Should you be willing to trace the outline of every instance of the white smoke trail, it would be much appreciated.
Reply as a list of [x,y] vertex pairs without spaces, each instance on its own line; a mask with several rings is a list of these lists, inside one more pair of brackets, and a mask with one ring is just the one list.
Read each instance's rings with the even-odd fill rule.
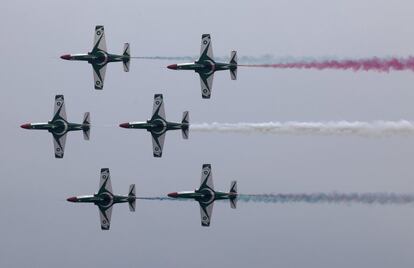
[[354,203],[365,204],[369,204],[390,205],[394,204],[398,205],[409,204],[414,204],[414,194],[381,193],[334,193],[315,193],[307,194],[305,193],[295,194],[242,194],[238,195],[238,200],[245,202],[281,203],[305,203],[318,204],[323,203],[346,204]]
[[[243,202],[253,202],[277,204],[294,203],[324,204],[350,204],[354,203],[358,204],[389,205],[397,205],[414,204],[414,193],[343,193],[333,192],[331,193],[304,193],[272,194],[239,194],[236,200]],[[135,198],[141,200],[162,201],[194,201],[194,199],[185,199],[165,197],[160,196],[158,197],[137,197]],[[218,200],[222,202],[226,200]]]
[[294,122],[296,121],[280,122],[250,123],[203,123],[190,125],[190,130],[200,132],[236,133],[241,133],[250,134],[254,133],[271,134],[291,134],[304,135],[308,134],[317,135],[349,135],[364,136],[368,137],[373,136],[410,135],[414,135],[414,122],[403,120],[398,121],[382,121],[364,122],[356,121],[352,122],[344,121],[318,122]]

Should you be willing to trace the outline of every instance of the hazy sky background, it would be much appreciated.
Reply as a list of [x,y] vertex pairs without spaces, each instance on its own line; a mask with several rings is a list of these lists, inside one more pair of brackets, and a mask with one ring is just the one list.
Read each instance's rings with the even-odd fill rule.
[[[167,70],[165,66],[175,62],[140,60],[132,61],[130,73],[124,73],[120,63],[108,64],[104,91],[94,91],[91,65],[80,62],[65,62],[58,57],[67,53],[83,53],[91,51],[95,24],[105,25],[108,52],[120,53],[124,42],[130,42],[132,56],[190,56],[199,54],[201,33],[211,33],[215,56],[227,56],[233,48],[241,55],[258,56],[268,53],[275,56],[356,58],[375,56],[407,56],[412,54],[414,45],[414,3],[410,1],[349,0],[281,1],[156,1],[16,1],[4,0],[0,12],[0,74],[0,121],[2,128],[0,143],[1,178],[0,197],[0,267],[115,267],[205,267],[218,266],[253,267],[414,267],[414,206],[277,204],[239,203],[238,210],[232,210],[227,202],[216,202],[210,228],[201,228],[198,204],[194,202],[171,202],[137,201],[136,213],[130,213],[126,204],[114,206],[110,232],[100,231],[98,208],[91,204],[74,204],[66,202],[68,196],[95,193],[98,189],[100,167],[110,168],[114,193],[126,194],[130,183],[136,183],[138,195],[151,196],[198,188],[202,163],[212,163],[215,186],[218,190],[228,190],[231,180],[237,179],[240,193],[382,192],[413,193],[414,137],[361,138],[357,137],[290,136],[190,133],[190,140],[182,140],[180,132],[168,132],[162,160],[153,158],[150,135],[145,131],[120,129],[117,124],[128,121],[144,120],[150,117],[154,93],[163,93],[167,119],[180,121],[183,110],[190,110],[190,122],[237,122],[357,120],[363,121],[414,119],[414,75],[411,71],[384,73],[366,72],[257,69],[239,69],[237,81],[231,81],[229,72],[216,73],[211,100],[202,100],[198,77],[193,72]],[[22,130],[19,125],[29,122],[43,122],[52,118],[54,94],[64,94],[68,121],[80,122],[84,111],[92,112],[91,141],[83,141],[82,133],[68,133],[64,159],[54,159],[52,137],[48,132]]]

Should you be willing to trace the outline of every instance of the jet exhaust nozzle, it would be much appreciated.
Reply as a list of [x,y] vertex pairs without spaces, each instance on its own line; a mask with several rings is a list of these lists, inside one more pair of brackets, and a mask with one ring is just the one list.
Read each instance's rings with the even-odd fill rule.
[[167,66],[168,69],[177,70],[178,66],[177,64],[172,64]]
[[19,127],[26,129],[30,129],[31,128],[31,124],[29,123],[25,124],[23,124]]
[[124,128],[129,128],[130,126],[130,124],[128,123],[123,123],[118,126]]
[[66,201],[73,202],[77,202],[78,201],[77,197],[70,197],[66,199],[68,200]]
[[173,198],[177,198],[178,197],[178,193],[176,192],[171,192],[173,193],[169,193],[168,196],[169,197]]

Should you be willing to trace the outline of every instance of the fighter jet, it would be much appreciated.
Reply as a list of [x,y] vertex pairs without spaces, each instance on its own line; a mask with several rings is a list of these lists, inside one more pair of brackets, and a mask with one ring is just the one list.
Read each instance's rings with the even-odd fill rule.
[[124,72],[129,72],[130,60],[130,48],[129,43],[125,43],[122,55],[111,54],[107,52],[104,30],[104,26],[96,26],[95,31],[94,42],[92,51],[85,54],[68,54],[61,56],[61,59],[67,60],[82,61],[86,61],[92,65],[93,69],[94,81],[95,85],[95,89],[100,90],[104,89],[103,88],[107,62],[108,63],[113,62],[123,62]]
[[199,74],[201,84],[202,98],[209,99],[211,95],[213,80],[215,71],[228,70],[230,71],[231,79],[236,81],[237,77],[237,52],[232,50],[229,63],[222,63],[214,61],[210,34],[203,34],[202,36],[200,56],[198,60],[192,63],[173,64],[166,67],[173,70],[193,70]]
[[229,193],[215,191],[214,188],[212,176],[211,165],[209,164],[203,164],[202,169],[201,179],[201,183],[200,188],[193,191],[189,191],[177,192],[169,193],[168,196],[172,198],[188,198],[194,199],[199,202],[201,215],[201,225],[206,227],[210,225],[214,201],[216,200],[229,199],[232,208],[235,209],[237,201],[238,194],[237,193],[237,181],[232,181]]
[[81,124],[73,123],[69,123],[66,118],[64,99],[64,95],[55,95],[54,115],[52,120],[45,123],[27,123],[20,126],[25,129],[44,130],[48,130],[53,136],[55,155],[56,158],[63,158],[66,139],[66,134],[70,131],[74,131],[83,130],[83,135],[85,140],[89,140],[90,136],[90,115],[88,111],[84,115],[83,121]]
[[100,214],[101,228],[103,230],[109,230],[110,226],[111,217],[112,211],[112,206],[117,203],[123,203],[128,202],[130,211],[132,212],[135,211],[136,199],[135,188],[135,184],[130,185],[129,191],[127,196],[115,195],[112,193],[112,189],[110,177],[110,173],[108,168],[101,168],[99,191],[93,195],[79,196],[75,196],[66,199],[70,202],[89,203],[93,203],[98,206]]
[[162,94],[155,94],[154,99],[152,115],[151,119],[150,119],[145,122],[135,122],[123,123],[118,126],[123,128],[144,129],[151,133],[152,137],[153,151],[153,157],[161,157],[165,138],[165,135],[168,130],[177,130],[181,129],[183,138],[188,140],[189,132],[189,111],[184,111],[181,123],[168,122],[166,119],[164,107],[163,96]]

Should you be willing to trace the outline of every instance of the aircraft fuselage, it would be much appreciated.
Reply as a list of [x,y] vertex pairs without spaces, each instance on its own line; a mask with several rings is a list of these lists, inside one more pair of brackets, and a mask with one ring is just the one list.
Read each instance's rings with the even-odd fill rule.
[[57,120],[46,122],[48,123],[32,123],[24,124],[20,127],[27,129],[42,130],[47,130],[52,133],[58,135],[62,135],[70,131],[75,131],[84,130],[90,127],[89,125],[85,124],[69,123],[62,119],[57,119]]
[[112,195],[108,193],[104,192],[106,193],[99,194],[80,196],[71,197],[66,200],[70,202],[89,203],[93,203],[96,205],[104,206],[107,205],[111,205],[117,203],[123,203],[130,202],[135,200],[135,197],[129,196],[116,195]]
[[89,63],[93,64],[102,65],[107,63],[114,62],[126,61],[130,59],[130,56],[111,54],[104,51],[99,51],[94,53],[90,52],[86,54],[69,54],[61,56],[61,58],[66,60],[81,61],[86,61]]
[[150,132],[157,134],[161,134],[169,130],[178,130],[190,127],[186,124],[171,122],[166,121],[161,118],[159,118],[152,120],[148,120],[145,122],[132,122],[120,124],[120,126],[124,128],[145,129]]
[[191,63],[173,64],[168,66],[167,68],[175,70],[193,70],[196,72],[212,72],[226,70],[237,68],[236,64],[227,63],[223,63],[210,61],[200,62],[201,61],[198,61]]
[[186,191],[169,193],[168,196],[172,198],[192,199],[203,202],[210,201],[228,199],[233,199],[237,198],[237,193],[215,192],[212,191],[208,189],[199,190],[197,189],[194,191]]

